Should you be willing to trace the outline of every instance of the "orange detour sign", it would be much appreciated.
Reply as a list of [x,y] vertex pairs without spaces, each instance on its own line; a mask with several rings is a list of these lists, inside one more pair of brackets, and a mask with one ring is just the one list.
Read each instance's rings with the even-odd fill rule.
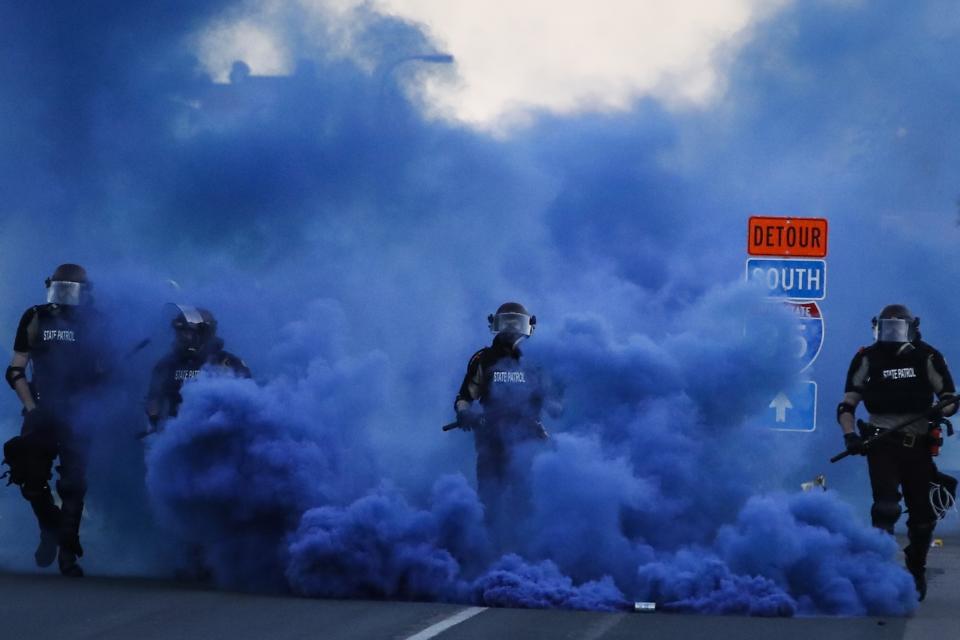
[[825,218],[771,217],[751,216],[748,223],[748,254],[756,256],[811,257],[822,258],[827,255],[827,240],[828,224]]

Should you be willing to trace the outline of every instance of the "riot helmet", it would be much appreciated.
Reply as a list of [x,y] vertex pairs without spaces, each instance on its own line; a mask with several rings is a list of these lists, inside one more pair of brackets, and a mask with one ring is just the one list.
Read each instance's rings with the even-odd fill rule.
[[522,304],[514,302],[507,302],[499,306],[495,314],[488,315],[488,322],[491,332],[499,334],[510,334],[527,338],[533,334],[536,323],[536,317],[529,314]]
[[872,325],[875,340],[879,342],[892,343],[909,343],[919,338],[919,318],[914,316],[906,306],[901,304],[892,304],[884,307],[879,314],[872,319]]
[[213,315],[209,310],[188,305],[174,304],[176,311],[171,325],[175,332],[175,345],[179,350],[187,352],[198,352],[216,338],[217,323]]
[[52,275],[45,280],[47,291],[47,302],[51,304],[74,306],[78,306],[89,301],[91,286],[84,268],[78,264],[66,263],[57,267]]

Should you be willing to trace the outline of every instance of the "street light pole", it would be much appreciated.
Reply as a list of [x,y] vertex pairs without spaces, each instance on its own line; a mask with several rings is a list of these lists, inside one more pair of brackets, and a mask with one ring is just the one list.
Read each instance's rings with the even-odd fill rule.
[[455,57],[449,53],[442,53],[419,54],[410,55],[398,58],[389,64],[381,73],[380,90],[380,98],[381,104],[386,93],[388,82],[393,74],[401,65],[412,62],[420,62],[430,64],[451,64],[455,62]]

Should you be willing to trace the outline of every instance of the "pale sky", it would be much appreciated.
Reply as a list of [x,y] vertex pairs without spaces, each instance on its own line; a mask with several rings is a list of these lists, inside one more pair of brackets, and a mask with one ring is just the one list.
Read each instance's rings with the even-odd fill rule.
[[[524,121],[525,114],[537,110],[565,113],[624,110],[638,97],[655,97],[674,109],[705,105],[723,89],[724,61],[747,39],[751,25],[790,0],[595,0],[588,2],[553,0],[371,0],[378,11],[423,25],[439,49],[456,57],[456,73],[428,81],[420,89],[425,92],[427,109],[434,115],[456,119],[480,128],[501,129]],[[285,47],[283,8],[294,1],[317,17],[318,36],[335,40],[345,56],[350,54],[351,9],[363,3],[359,0],[271,0],[252,4],[249,12],[224,17],[198,37],[198,50],[202,61],[218,79],[225,79],[233,60],[244,59],[255,74],[282,74],[291,71],[293,55]]]

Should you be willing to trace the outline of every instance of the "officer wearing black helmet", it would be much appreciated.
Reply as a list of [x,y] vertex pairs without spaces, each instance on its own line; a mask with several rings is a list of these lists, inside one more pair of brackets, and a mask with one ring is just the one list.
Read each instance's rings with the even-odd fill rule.
[[[479,496],[488,509],[495,509],[503,490],[512,483],[509,475],[512,450],[521,443],[544,439],[548,437],[539,419],[545,403],[543,380],[539,370],[524,363],[520,343],[534,333],[537,317],[530,315],[522,304],[507,301],[488,317],[489,328],[495,335],[491,346],[480,349],[472,356],[455,403],[458,427],[474,432],[477,455],[477,479]],[[477,401],[481,409],[472,404]]]
[[[905,549],[906,566],[914,578],[920,599],[926,596],[926,560],[937,518],[930,501],[930,487],[937,474],[930,450],[930,413],[935,395],[942,400],[953,397],[957,391],[942,353],[920,339],[919,320],[904,305],[887,305],[873,321],[875,343],[859,351],[853,359],[847,375],[844,398],[838,407],[838,420],[843,431],[847,452],[866,454],[873,496],[871,515],[873,525],[892,534],[901,513],[901,491],[909,516],[907,523],[909,544]],[[905,428],[882,439],[865,451],[863,441],[905,422],[910,423]],[[861,434],[855,430],[855,410],[862,400],[871,416],[868,423],[860,423]],[[941,413],[947,417],[956,412],[957,404],[950,404]]]
[[[63,264],[46,280],[47,303],[29,308],[22,316],[16,334],[13,359],[6,371],[6,379],[23,405],[24,419],[21,434],[4,444],[4,460],[10,466],[9,481],[18,485],[39,520],[41,540],[34,557],[39,566],[49,566],[57,558],[62,575],[74,577],[84,575],[76,557],[83,555],[79,534],[86,490],[86,471],[88,434],[81,433],[77,422],[83,399],[103,378],[102,356],[105,336],[100,317],[92,307],[91,286],[84,268],[75,264]],[[53,462],[59,456],[56,488],[62,504],[56,506],[49,486]],[[32,380],[27,380],[27,366],[32,366]]]
[[147,399],[146,412],[153,432],[161,429],[164,420],[176,416],[182,401],[181,390],[184,383],[198,376],[205,367],[214,370],[227,370],[240,377],[248,378],[252,375],[243,360],[224,349],[224,341],[217,336],[217,322],[209,310],[186,305],[172,305],[174,318],[171,323],[175,335],[171,351],[157,363],[153,370]]

